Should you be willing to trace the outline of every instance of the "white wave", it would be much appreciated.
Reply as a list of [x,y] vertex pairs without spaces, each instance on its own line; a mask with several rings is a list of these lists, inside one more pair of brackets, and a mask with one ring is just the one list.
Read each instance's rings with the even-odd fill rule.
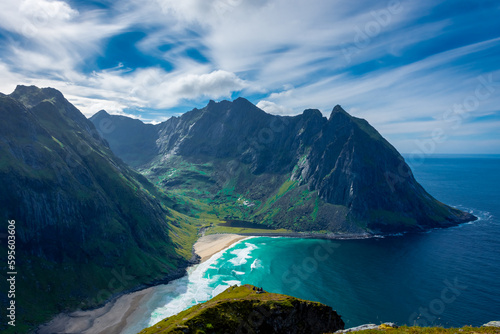
[[[206,261],[198,265],[188,268],[188,275],[180,279],[171,282],[163,287],[160,293],[164,293],[163,304],[153,310],[150,316],[149,326],[153,325],[167,317],[174,315],[196,304],[207,301],[223,291],[232,285],[240,283],[240,281],[228,281],[213,287],[219,278],[219,275],[213,275],[208,278],[204,277],[207,270],[219,268],[216,264],[222,256],[227,250],[227,248],[214,255]],[[247,256],[250,250],[240,256]],[[245,249],[252,248],[247,246]],[[233,254],[234,250],[229,253]]]
[[236,275],[244,275],[245,273],[245,272],[233,270],[232,272]]
[[247,260],[251,258],[250,253],[254,250],[258,248],[256,245],[249,243],[245,243],[246,248],[240,249],[235,249],[230,252],[230,254],[235,255],[237,256],[229,260],[229,262],[236,266],[239,266],[244,264],[248,261]]
[[255,259],[253,263],[251,265],[251,271],[252,271],[257,268],[261,268],[263,267],[262,263],[263,262],[258,259]]
[[241,283],[241,281],[237,280],[227,280],[223,281],[226,285],[222,291],[219,292],[223,292],[227,287],[235,285],[240,285]]
[[[229,261],[233,264],[243,264],[250,258],[249,254],[258,247],[251,244],[245,243],[245,248],[241,249],[232,249],[237,245],[253,237],[242,240],[232,245],[232,246],[217,253],[201,264],[195,265],[187,269],[187,275],[179,279],[172,281],[165,285],[156,286],[154,295],[145,302],[147,309],[142,319],[137,319],[123,330],[121,334],[131,334],[136,333],[145,328],[153,325],[167,317],[174,315],[192,306],[209,300],[233,285],[240,285],[241,281],[237,280],[237,276],[245,274],[244,272],[233,270],[232,274],[233,278],[224,280],[224,276],[218,274],[221,258],[237,255]],[[206,276],[208,270],[216,272]]]

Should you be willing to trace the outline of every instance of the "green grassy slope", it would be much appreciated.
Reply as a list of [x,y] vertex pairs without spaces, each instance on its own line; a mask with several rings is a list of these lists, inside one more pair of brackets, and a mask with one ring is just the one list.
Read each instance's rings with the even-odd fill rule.
[[342,329],[344,324],[338,315],[329,307],[320,303],[307,301],[284,295],[265,292],[259,293],[254,286],[248,285],[230,287],[219,295],[204,303],[196,305],[176,315],[166,319],[140,332],[141,334],[162,333],[288,333],[320,333],[330,330]]

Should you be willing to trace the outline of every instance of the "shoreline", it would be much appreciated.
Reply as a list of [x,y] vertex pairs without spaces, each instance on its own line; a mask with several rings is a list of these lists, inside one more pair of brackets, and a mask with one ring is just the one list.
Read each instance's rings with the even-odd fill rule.
[[248,238],[254,235],[232,234],[213,234],[209,235],[205,235],[199,238],[194,245],[193,248],[194,253],[201,258],[200,263],[204,262],[217,253],[221,251],[230,247],[241,240]]
[[[57,315],[49,321],[39,326],[34,332],[38,334],[65,333],[97,334],[112,333],[120,333],[129,326],[128,319],[133,319],[134,315],[145,312],[145,302],[150,299],[154,295],[157,285],[166,284],[176,279],[172,279],[168,282],[160,282],[152,286],[139,286],[138,290],[122,294],[117,296],[102,306],[91,310],[80,310],[69,313],[62,313]],[[193,253],[201,258],[197,264],[204,262],[217,253],[228,248],[237,242],[241,240],[249,238],[251,236],[232,234],[214,234],[200,237],[193,247]]]
[[122,331],[127,325],[127,320],[131,314],[140,309],[143,300],[150,298],[154,292],[155,287],[148,287],[141,290],[124,294],[117,297],[99,308],[84,311],[80,310],[69,313],[61,313],[48,322],[38,327],[35,331],[36,334],[63,333],[97,333],[117,333]]
[[[61,313],[48,322],[41,325],[34,332],[38,334],[47,334],[57,332],[80,333],[84,334],[88,333],[97,334],[115,332],[121,332],[129,326],[127,319],[132,319],[140,313],[145,312],[145,301],[149,300],[154,294],[157,286],[174,281],[176,277],[167,281],[160,281],[153,285],[147,286],[138,286],[137,290],[121,294],[98,308],[84,311],[80,310],[69,313]],[[284,237],[293,238],[316,239],[349,240],[374,238],[380,235],[367,233],[359,234],[325,234],[302,232],[276,233],[256,233],[249,232],[240,234],[222,233],[200,236],[193,246],[193,255],[199,258],[198,263],[191,263],[196,265],[204,262],[219,252],[228,248],[240,241],[248,238],[261,236],[268,237]]]

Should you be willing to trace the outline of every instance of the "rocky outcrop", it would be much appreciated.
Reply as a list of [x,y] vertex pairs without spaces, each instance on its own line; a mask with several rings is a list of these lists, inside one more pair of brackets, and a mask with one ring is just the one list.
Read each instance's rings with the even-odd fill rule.
[[305,333],[310,334],[334,332],[344,328],[344,323],[339,315],[328,306],[315,302],[298,299],[293,297],[260,291],[251,285],[244,285],[239,287],[231,287],[216,297],[203,304],[199,304],[189,309],[162,321],[142,331],[141,334],[152,333],[197,333],[201,332],[210,333],[273,333],[294,334]]
[[481,326],[483,327],[499,327],[500,329],[500,321],[491,321],[487,323],[483,325]]
[[398,326],[393,323],[387,322],[380,325],[372,324],[367,324],[347,329],[341,330],[336,331],[335,334],[350,333],[355,333],[364,331],[369,330],[385,330],[394,328],[398,328]]

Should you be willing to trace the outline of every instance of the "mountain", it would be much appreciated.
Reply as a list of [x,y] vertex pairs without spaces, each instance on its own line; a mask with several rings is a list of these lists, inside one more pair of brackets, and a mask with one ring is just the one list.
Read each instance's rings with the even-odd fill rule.
[[[0,213],[1,221],[15,220],[16,232],[16,304],[17,333],[24,331],[62,311],[79,307],[93,307],[116,295],[139,286],[182,274],[191,256],[191,247],[196,235],[195,228],[190,226],[184,216],[168,207],[175,204],[171,198],[157,189],[144,177],[131,169],[111,152],[107,143],[99,134],[94,125],[56,89],[18,86],[12,94],[0,96]],[[2,291],[7,291],[5,275],[9,270],[2,262]],[[0,243],[0,251],[7,254],[7,243]],[[0,234],[7,234],[7,224],[1,224]],[[8,302],[6,293],[0,297],[3,305]]]
[[[262,223],[267,226],[297,231],[352,233],[392,233],[450,226],[476,219],[472,215],[450,207],[434,199],[415,179],[409,167],[397,150],[363,119],[352,117],[337,104],[327,119],[319,110],[309,109],[294,117],[269,115],[242,97],[232,101],[211,102],[202,109],[195,109],[156,125],[147,127],[149,143],[135,141],[131,138],[125,141],[115,140],[125,132],[135,132],[132,128],[122,129],[123,118],[102,113],[92,116],[91,121],[97,124],[105,118],[115,130],[101,135],[111,143],[111,149],[128,163],[133,165],[150,180],[164,189],[187,198],[196,198],[199,204],[221,219]],[[134,121],[137,131],[145,131],[144,125]],[[149,148],[147,158],[139,148],[144,146]],[[119,154],[127,149],[136,155]],[[155,152],[153,158],[148,154]]]
[[94,123],[97,129],[102,133],[108,134],[113,133],[113,136],[107,136],[109,145],[116,148],[115,154],[120,157],[132,167],[137,167],[153,159],[157,155],[156,142],[158,135],[154,129],[154,125],[150,124],[145,124],[139,120],[123,116],[114,115],[112,124],[106,111],[102,110],[93,116],[93,119],[98,121]]
[[259,291],[256,287],[248,285],[230,287],[217,296],[206,302],[192,307],[176,315],[166,319],[140,332],[141,334],[160,333],[288,333],[294,334],[305,333],[311,334],[320,333],[331,333],[344,328],[344,323],[339,315],[330,307],[317,302],[308,301],[284,295]]

